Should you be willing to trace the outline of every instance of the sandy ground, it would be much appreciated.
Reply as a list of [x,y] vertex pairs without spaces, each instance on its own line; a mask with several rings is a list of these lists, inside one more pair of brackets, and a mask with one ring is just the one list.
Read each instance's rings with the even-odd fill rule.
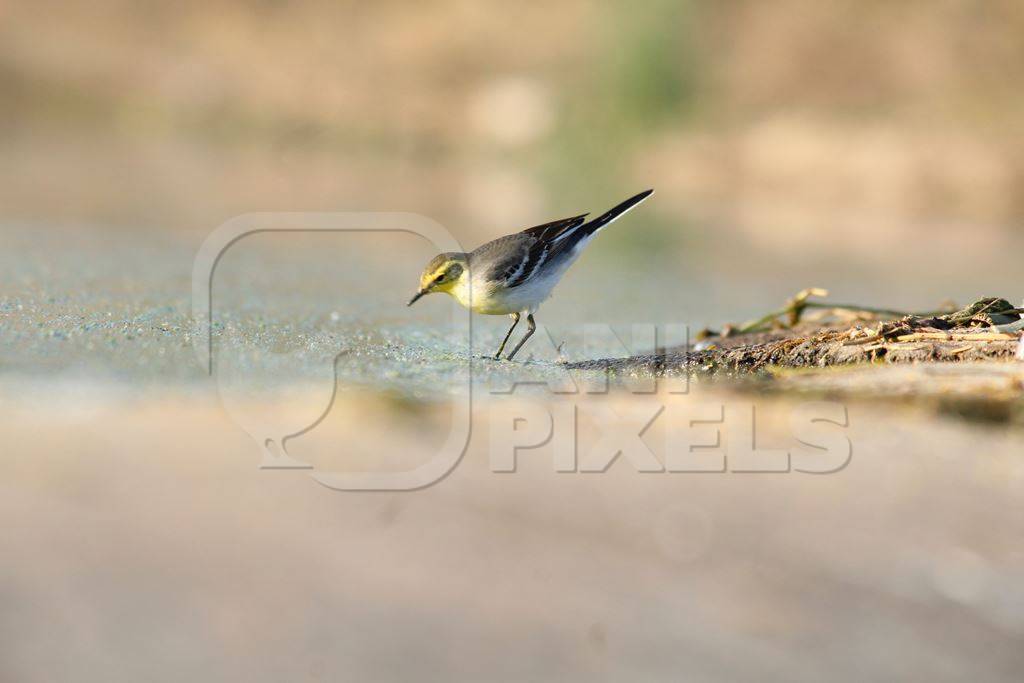
[[[787,391],[733,393],[724,381],[696,382],[688,395],[551,395],[538,386],[499,396],[485,390],[524,379],[556,381],[550,361],[481,365],[467,454],[450,475],[433,486],[414,492],[340,492],[321,485],[310,474],[408,469],[429,461],[455,419],[445,403],[460,380],[459,335],[441,301],[406,310],[410,275],[427,257],[417,245],[393,249],[387,262],[362,263],[363,250],[308,243],[235,254],[218,271],[217,377],[208,377],[197,360],[189,317],[192,244],[121,244],[72,233],[12,233],[13,250],[0,253],[6,284],[0,299],[0,558],[0,681],[546,680],[1017,680],[1024,660],[1023,466],[1019,425],[974,422],[893,404],[851,401],[841,436],[853,447],[849,465],[833,474],[638,472],[625,454],[603,472],[555,472],[554,463],[574,435],[581,459],[611,430],[638,432],[635,412],[665,406],[643,438],[659,463],[673,454],[665,435],[713,415],[755,415],[758,447],[799,449],[790,420],[801,405]],[[569,281],[541,319],[578,354],[583,348],[570,333],[585,322],[657,320],[658,297],[631,310],[626,290],[588,297],[586,274]],[[312,424],[330,403],[331,357],[341,382],[335,402],[315,428],[287,442],[289,454],[316,467],[314,471],[260,470],[262,438],[279,439]],[[511,442],[544,445],[521,451],[516,473],[495,473],[491,457]],[[504,321],[482,320],[473,333],[488,348],[501,336]],[[745,433],[726,430],[718,447],[733,459]],[[801,396],[840,396],[845,385],[812,384]],[[579,412],[576,429],[563,418],[573,404]],[[677,311],[681,320],[702,319],[693,309]],[[525,418],[523,433],[509,431],[516,416]]]
[[[650,351],[587,348],[585,325],[688,324],[694,330],[757,318],[805,287],[827,287],[835,300],[916,311],[997,294],[1020,302],[1023,3],[804,3],[623,3],[473,3],[176,3],[172,9],[122,0],[102,3],[2,3],[0,13],[0,683],[48,681],[770,680],[1020,680],[1024,631],[1021,377],[981,371],[969,385],[974,393],[998,393],[996,411],[957,400],[964,376],[878,369],[840,375],[785,375],[768,388],[734,394],[725,381],[700,384],[687,396],[484,395],[493,384],[554,379],[551,349],[583,361]],[[441,220],[466,249],[526,225],[605,208],[651,185],[658,196],[588,248],[537,318],[550,336],[546,357],[536,339],[515,364],[482,364],[467,455],[446,479],[418,492],[341,493],[318,484],[310,474],[399,470],[430,461],[452,418],[445,401],[459,394],[466,337],[439,296],[407,309],[422,265],[437,252],[422,241],[354,234],[264,234],[237,244],[218,264],[213,322],[218,374],[211,379],[197,360],[191,317],[193,260],[205,237],[226,219],[252,211],[411,210]],[[847,396],[850,465],[832,474],[638,473],[624,455],[605,472],[553,472],[571,436],[585,455],[613,428],[665,403],[643,441],[667,460],[666,436],[714,413],[756,416],[758,445],[799,450],[790,420],[804,399]],[[309,427],[329,403],[335,374],[344,386],[316,428],[285,442],[315,472],[259,470],[264,443]],[[531,431],[550,414],[559,416],[546,445],[521,451],[518,472],[493,473],[491,458],[513,440],[544,441]],[[492,353],[508,321],[478,318],[473,337]],[[924,387],[941,391],[914,409],[897,399]],[[753,435],[723,434],[730,458]],[[566,407],[579,408],[577,429],[565,423]]]
[[[21,681],[208,680],[778,680],[1016,680],[1024,660],[1024,556],[1019,541],[1024,530],[1024,475],[1019,434],[901,411],[849,406],[850,464],[836,474],[639,473],[622,457],[603,473],[554,473],[552,444],[522,453],[516,474],[489,471],[490,434],[509,412],[572,402],[489,398],[478,402],[467,456],[448,478],[420,492],[337,493],[314,482],[306,471],[260,471],[257,445],[227,415],[211,385],[144,395],[135,389],[7,380],[0,391],[0,430],[5,441],[0,512],[4,528],[0,623],[0,679]],[[360,400],[340,403],[321,429],[296,440],[291,452],[335,469],[376,467],[382,453],[405,453],[411,462],[427,452],[447,423],[438,407],[401,417]],[[700,406],[752,402],[757,410],[759,443],[786,446],[791,402],[742,398],[696,386],[690,395],[670,399],[663,419],[678,424]],[[622,408],[624,398],[591,398]],[[657,443],[655,426],[643,438]]]

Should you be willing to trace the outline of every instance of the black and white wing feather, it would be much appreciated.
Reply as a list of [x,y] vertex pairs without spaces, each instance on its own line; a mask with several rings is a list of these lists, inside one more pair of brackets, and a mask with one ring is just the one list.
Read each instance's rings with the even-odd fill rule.
[[528,281],[544,268],[564,258],[574,256],[574,250],[581,242],[609,224],[648,197],[654,190],[648,190],[625,201],[590,222],[586,222],[587,213],[536,226],[515,234],[500,238],[482,246],[472,254],[473,260],[488,265],[487,281],[503,283],[505,287],[514,288]]
[[509,287],[515,287],[525,282],[534,275],[547,263],[561,253],[565,245],[576,244],[574,237],[584,224],[587,214],[564,219],[527,229],[520,234],[532,238],[526,249],[525,256],[505,283]]
[[515,287],[527,281],[545,266],[571,254],[580,243],[627,212],[652,194],[654,190],[647,190],[623,202],[590,222],[585,221],[589,213],[530,228],[520,233],[534,237],[536,241],[529,245],[526,256],[506,284],[510,287]]

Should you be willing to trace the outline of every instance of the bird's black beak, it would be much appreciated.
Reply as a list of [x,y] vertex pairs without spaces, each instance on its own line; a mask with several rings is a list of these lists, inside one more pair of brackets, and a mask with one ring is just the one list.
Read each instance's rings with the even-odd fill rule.
[[420,290],[411,298],[407,305],[407,306],[411,306],[423,296],[428,292]]

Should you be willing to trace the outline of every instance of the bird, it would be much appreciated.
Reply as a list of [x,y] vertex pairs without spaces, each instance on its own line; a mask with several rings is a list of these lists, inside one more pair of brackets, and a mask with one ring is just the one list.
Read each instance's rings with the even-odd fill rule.
[[522,317],[526,317],[527,331],[507,357],[511,361],[536,330],[535,313],[567,270],[597,233],[653,194],[654,189],[648,189],[624,201],[593,220],[587,221],[588,213],[553,221],[493,240],[468,253],[448,252],[439,254],[427,263],[422,273],[418,290],[406,306],[411,306],[425,295],[440,292],[447,293],[473,312],[489,315],[509,315],[513,322],[494,356],[498,361]]

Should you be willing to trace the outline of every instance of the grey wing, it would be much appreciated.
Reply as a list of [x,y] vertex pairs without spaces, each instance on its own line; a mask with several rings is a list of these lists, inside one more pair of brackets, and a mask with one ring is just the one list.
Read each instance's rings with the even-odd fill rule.
[[525,230],[519,234],[535,238],[530,245],[522,267],[508,282],[508,287],[515,287],[524,283],[546,265],[556,260],[576,242],[580,233],[579,229],[584,225],[587,214],[577,215]]
[[485,281],[499,283],[505,286],[512,286],[508,283],[522,275],[526,268],[532,246],[538,241],[532,236],[521,232],[496,239],[479,247],[470,255],[470,269],[474,277],[482,277]]
[[484,245],[472,253],[470,268],[485,269],[486,281],[499,282],[508,287],[515,287],[524,283],[549,261],[557,256],[564,247],[572,244],[572,236],[584,222],[587,213],[533,227],[518,233],[500,238]]

